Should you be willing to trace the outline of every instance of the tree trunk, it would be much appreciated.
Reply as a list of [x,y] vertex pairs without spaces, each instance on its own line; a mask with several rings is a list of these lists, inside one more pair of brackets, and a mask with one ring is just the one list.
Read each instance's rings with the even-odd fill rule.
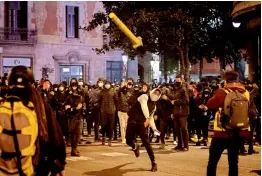
[[167,64],[167,58],[164,57],[163,60],[164,58],[164,63],[163,61],[164,67],[163,65],[164,71],[164,78],[165,82],[168,82],[168,78],[167,80],[168,75]]
[[224,60],[219,58],[220,68],[220,73],[222,80],[224,78],[225,66],[226,68],[225,61]]
[[199,64],[199,79],[203,78],[202,77],[203,71],[203,59],[201,57]]
[[184,53],[184,59],[185,71],[184,78],[186,82],[189,81],[190,77],[190,69],[189,54],[189,32],[187,26],[185,28],[184,34],[185,38]]
[[180,59],[180,75],[184,75],[185,73],[185,69],[184,58],[184,54],[182,49],[180,48],[179,47]]

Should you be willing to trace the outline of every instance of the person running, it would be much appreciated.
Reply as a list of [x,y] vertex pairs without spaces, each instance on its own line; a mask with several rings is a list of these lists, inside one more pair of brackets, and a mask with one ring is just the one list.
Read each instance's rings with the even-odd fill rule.
[[141,147],[137,144],[135,144],[134,140],[137,134],[139,135],[142,141],[143,147],[144,145],[146,149],[148,154],[151,161],[152,166],[151,171],[156,173],[157,169],[157,165],[155,161],[155,157],[151,146],[149,140],[147,130],[148,126],[150,125],[153,130],[157,132],[158,132],[155,125],[153,117],[154,113],[155,115],[156,107],[156,103],[159,99],[161,96],[161,90],[159,89],[153,89],[150,94],[150,96],[146,95],[148,94],[143,94],[137,98],[137,100],[133,105],[129,111],[128,114],[129,117],[127,126],[126,135],[126,144],[133,148],[132,149],[138,158],[140,154],[139,147]]

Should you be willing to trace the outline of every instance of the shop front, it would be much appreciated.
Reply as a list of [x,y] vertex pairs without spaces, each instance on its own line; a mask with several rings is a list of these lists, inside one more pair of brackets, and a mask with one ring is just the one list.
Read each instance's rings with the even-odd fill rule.
[[21,65],[31,68],[32,68],[32,58],[14,57],[3,57],[2,68],[2,74],[8,73],[12,68],[16,66]]

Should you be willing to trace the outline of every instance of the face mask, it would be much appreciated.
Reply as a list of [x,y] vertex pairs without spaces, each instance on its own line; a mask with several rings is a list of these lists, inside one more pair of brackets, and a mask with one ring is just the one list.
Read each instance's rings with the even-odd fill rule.
[[155,102],[156,101],[159,99],[159,96],[155,94],[151,94],[150,97],[151,101]]
[[76,87],[72,87],[73,90],[76,90],[78,88]]
[[83,86],[83,82],[79,82],[78,84],[79,86]]
[[98,83],[99,88],[100,87],[103,87],[103,83]]
[[55,93],[57,90],[57,88],[54,88]]
[[64,87],[59,87],[59,91],[63,92],[64,91]]
[[107,83],[105,86],[106,89],[109,89],[110,87],[109,83],[108,85]]
[[205,93],[204,97],[208,97],[210,95],[206,94]]

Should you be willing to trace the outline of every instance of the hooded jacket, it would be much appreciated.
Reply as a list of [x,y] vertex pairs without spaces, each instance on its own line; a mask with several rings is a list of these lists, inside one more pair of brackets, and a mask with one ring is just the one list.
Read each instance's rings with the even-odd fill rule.
[[99,101],[101,105],[101,113],[111,114],[115,114],[116,110],[117,100],[117,93],[113,90],[115,89],[111,88],[109,89],[105,89],[101,90],[99,98]]
[[[156,111],[156,102],[151,101],[148,95],[146,94],[142,94],[142,95],[138,97],[137,101],[131,108],[128,113],[129,119],[128,118],[128,123],[144,123],[146,120],[146,118],[149,118],[150,127],[154,130],[156,130],[156,126],[153,117]],[[154,89],[150,92],[150,96],[155,91],[158,89]],[[159,96],[160,99],[161,95],[161,93]],[[159,89],[158,90],[161,92]]]
[[[216,110],[217,112],[215,116],[214,125],[214,137],[225,138],[229,138],[233,136],[233,132],[228,131],[225,129],[221,127],[219,117],[220,119],[220,114],[221,110],[224,106],[224,101],[227,95],[227,93],[223,90],[225,89],[218,89],[215,93],[213,97],[209,99],[209,100],[206,106],[211,110]],[[249,100],[250,98],[249,92],[245,90],[245,88],[242,84],[238,83],[227,83],[226,88],[230,89],[234,91],[237,90],[241,93]],[[241,129],[239,135],[242,137],[250,138],[250,128],[245,128],[247,129]]]

